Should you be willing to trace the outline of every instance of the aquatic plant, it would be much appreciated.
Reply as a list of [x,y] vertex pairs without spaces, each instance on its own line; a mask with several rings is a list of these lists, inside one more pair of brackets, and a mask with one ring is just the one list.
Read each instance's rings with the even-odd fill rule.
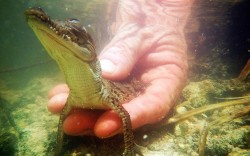
[[[198,145],[199,149],[199,156],[204,156],[205,151],[205,147],[207,139],[208,132],[214,127],[233,120],[239,118],[246,116],[250,113],[250,96],[243,96],[245,97],[232,98],[231,97],[229,101],[226,101],[214,104],[210,104],[197,108],[191,110],[181,114],[178,114],[170,118],[167,122],[167,124],[177,123],[178,122],[182,121],[199,114],[205,113],[205,112],[213,110],[227,107],[232,106],[247,104],[246,106],[241,108],[241,109],[235,111],[228,114],[225,114],[209,122],[206,121],[201,132]],[[206,119],[209,121],[210,119],[211,118]],[[225,98],[228,99],[230,98]]]

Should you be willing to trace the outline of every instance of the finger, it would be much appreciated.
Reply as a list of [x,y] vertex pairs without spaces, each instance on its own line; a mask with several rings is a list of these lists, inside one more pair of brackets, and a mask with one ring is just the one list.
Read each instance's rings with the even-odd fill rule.
[[63,93],[69,93],[69,89],[67,85],[65,84],[60,84],[56,86],[49,91],[48,96],[49,99],[56,95],[56,94]]
[[[176,102],[178,97],[179,97],[180,91],[183,87],[186,81],[181,81],[186,78],[183,73],[178,75],[183,75],[176,78],[176,72],[182,72],[182,70],[175,66],[171,66],[171,67],[159,69],[155,69],[144,75],[144,81],[150,82],[150,86],[147,87],[145,91],[142,95],[123,105],[125,109],[129,112],[132,124],[132,128],[135,129],[141,126],[157,122],[163,119]],[[108,111],[101,116],[98,120],[95,126],[95,133],[97,137],[104,138],[109,137],[122,132],[122,124],[121,120],[117,114],[112,111]],[[161,74],[165,72],[167,76],[159,79],[159,74],[163,75]],[[175,73],[170,72],[175,68]]]
[[94,128],[94,132],[97,137],[101,138],[105,138],[110,137],[116,134],[121,132],[122,130],[122,123],[121,119],[114,111],[110,110],[111,111],[107,111],[101,115],[99,119],[98,119]]
[[[135,129],[141,126],[148,124],[154,123],[164,118],[167,113],[173,105],[175,100],[174,101],[173,96],[169,95],[165,92],[165,96],[163,100],[159,99],[161,97],[150,92],[155,92],[155,90],[160,90],[163,88],[159,88],[156,86],[151,88],[149,88],[146,94],[143,95],[135,99],[129,103],[123,105],[125,109],[129,112],[131,121],[132,123],[132,128]],[[117,134],[122,132],[122,123],[120,118],[117,114],[112,111],[109,111],[105,113],[98,119],[94,129],[95,135],[101,138],[106,138]],[[158,91],[156,92],[158,93],[160,92]],[[161,94],[163,93],[161,92],[159,93]]]
[[133,128],[136,128],[146,124],[154,123],[160,121],[169,111],[175,104],[180,95],[180,93],[186,83],[185,78],[186,80],[186,73],[183,69],[176,65],[172,64],[168,64],[153,68],[144,73],[141,78],[144,83],[150,83],[143,94],[129,103],[125,105],[125,107],[131,115],[131,117]]
[[[160,79],[153,82],[152,81],[152,86],[148,87],[146,91],[146,93],[132,101],[124,106],[130,114],[130,117],[132,122],[132,126],[134,129],[142,126],[147,124],[151,124],[162,120],[170,110],[176,103],[178,96],[179,98],[179,93],[180,89],[177,89],[176,86],[171,85],[171,83],[166,83],[165,81],[167,80],[160,80]],[[170,87],[175,87],[173,88],[175,89],[171,88]]]
[[168,52],[175,53],[175,52],[179,53],[183,53],[185,48],[185,42],[181,33],[175,32],[175,29],[167,29],[161,26],[149,26],[141,28],[136,25],[127,25],[124,29],[120,31],[104,49],[100,55],[100,59],[103,76],[108,79],[115,80],[120,80],[126,78],[131,72],[136,63],[142,59],[153,51],[164,51],[164,53]]
[[57,94],[50,98],[48,102],[48,106],[47,106],[49,111],[53,113],[60,113],[62,110],[67,100],[68,94],[69,93],[57,93]]
[[142,51],[139,51],[140,44],[142,40],[140,36],[141,35],[137,35],[138,31],[138,27],[136,26],[127,26],[129,27],[123,30],[113,38],[109,45],[106,46],[100,55],[100,61],[103,74],[103,76],[109,79],[114,80],[119,80],[123,79],[129,75],[131,71],[138,59],[142,53]]
[[78,110],[75,110],[64,120],[63,127],[65,133],[71,135],[76,135],[74,136],[81,135],[92,135],[94,134],[93,131],[96,121],[100,115],[101,113],[100,111],[96,111],[88,110],[76,109]]

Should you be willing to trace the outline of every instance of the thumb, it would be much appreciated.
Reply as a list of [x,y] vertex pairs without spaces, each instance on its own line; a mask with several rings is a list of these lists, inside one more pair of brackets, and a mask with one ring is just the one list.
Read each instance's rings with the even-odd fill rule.
[[[139,57],[138,51],[139,47],[139,43],[138,39],[137,39],[129,37],[121,41],[114,38],[110,43],[110,44],[106,46],[102,52],[99,57],[102,70],[102,75],[106,78],[112,80],[120,80],[126,78],[131,72],[133,68]],[[135,42],[133,41],[138,40]]]

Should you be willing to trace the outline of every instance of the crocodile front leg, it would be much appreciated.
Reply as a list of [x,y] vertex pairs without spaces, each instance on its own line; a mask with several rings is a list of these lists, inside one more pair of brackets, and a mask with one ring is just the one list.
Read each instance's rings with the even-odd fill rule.
[[64,136],[63,126],[63,122],[67,116],[70,112],[71,111],[71,107],[68,103],[67,101],[60,115],[59,124],[58,123],[57,138],[57,142],[56,146],[55,153],[54,155],[56,156],[60,156],[62,151]]
[[125,149],[123,155],[126,156],[135,156],[136,154],[136,153],[142,156],[144,155],[141,152],[137,147],[134,141],[134,137],[132,129],[132,126],[129,113],[120,105],[118,104],[114,104],[114,102],[112,101],[108,103],[109,107],[113,110],[118,114],[122,121],[123,130],[124,136],[124,141]]

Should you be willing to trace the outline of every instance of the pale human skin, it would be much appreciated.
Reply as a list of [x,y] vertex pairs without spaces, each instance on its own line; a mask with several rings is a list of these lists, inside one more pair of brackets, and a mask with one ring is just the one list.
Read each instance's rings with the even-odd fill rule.
[[[170,110],[174,107],[179,96],[186,82],[187,68],[188,68],[186,50],[186,44],[183,31],[189,14],[192,1],[188,0],[120,0],[118,6],[116,22],[112,26],[112,32],[115,36],[108,45],[103,50],[99,57],[102,68],[102,74],[104,78],[112,80],[118,80],[125,79],[135,66],[140,72],[139,79],[148,85],[144,93],[127,103],[123,105],[130,115],[133,129],[140,127],[147,124],[152,124],[157,122],[164,118]],[[72,112],[66,119],[63,125],[65,133],[72,135],[95,135],[101,138],[106,138],[122,132],[122,123],[118,115],[111,110],[104,111],[82,110],[79,109]],[[49,97],[48,108],[51,113],[60,113],[67,99],[69,90],[66,84],[62,84],[53,88],[49,93]]]

